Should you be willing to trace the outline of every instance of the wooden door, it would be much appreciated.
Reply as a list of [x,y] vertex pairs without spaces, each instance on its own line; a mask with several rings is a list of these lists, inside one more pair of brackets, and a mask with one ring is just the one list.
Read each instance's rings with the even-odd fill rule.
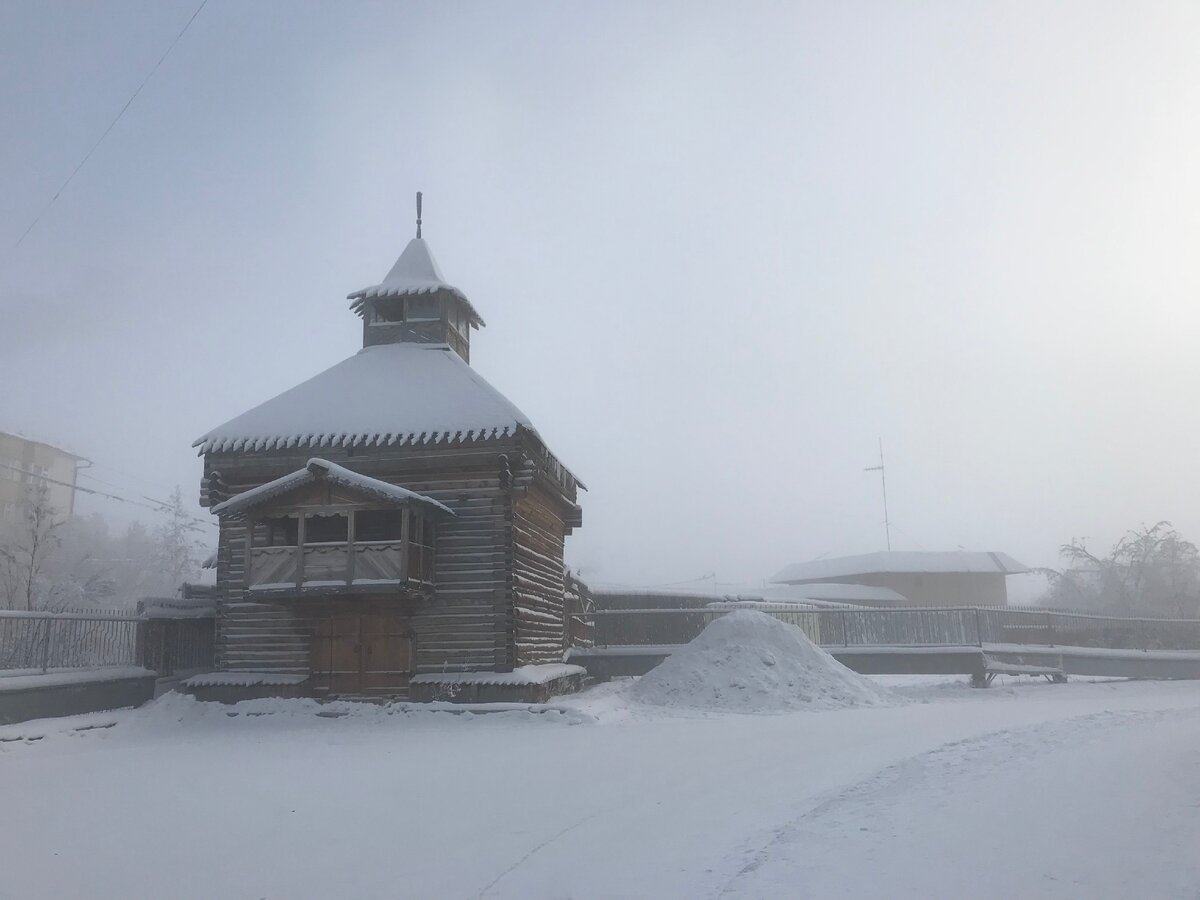
[[404,617],[395,614],[378,613],[362,615],[363,678],[362,685],[364,691],[384,693],[396,692],[407,689],[408,680],[413,670],[413,642],[411,632]]
[[361,690],[361,616],[354,613],[333,615],[321,621],[315,631],[312,649],[312,668],[316,683],[323,686],[331,693],[354,693]]
[[321,620],[314,632],[311,657],[311,664],[315,683],[333,694],[357,694],[361,693],[406,694],[408,681],[413,671],[414,654],[413,637],[405,616],[396,613],[355,611],[335,613]]

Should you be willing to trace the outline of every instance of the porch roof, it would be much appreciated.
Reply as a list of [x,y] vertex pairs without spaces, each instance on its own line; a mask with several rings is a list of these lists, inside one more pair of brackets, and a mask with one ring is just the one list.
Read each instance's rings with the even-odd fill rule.
[[402,487],[358,473],[344,467],[319,458],[311,458],[304,468],[236,495],[214,506],[211,511],[218,515],[236,515],[298,488],[323,480],[376,499],[398,504],[413,503],[451,515],[453,511],[437,500]]

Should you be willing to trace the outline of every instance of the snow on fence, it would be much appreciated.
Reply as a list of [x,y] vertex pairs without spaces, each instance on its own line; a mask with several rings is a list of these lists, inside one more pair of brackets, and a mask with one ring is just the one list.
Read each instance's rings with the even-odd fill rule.
[[702,608],[605,609],[589,612],[596,646],[675,645],[690,642],[712,619],[736,608],[756,608],[801,627],[813,641],[828,646],[980,646],[984,644],[1011,644],[1149,650],[1200,650],[1200,620],[1115,617],[1025,609],[972,608],[806,609],[792,603],[712,603]]

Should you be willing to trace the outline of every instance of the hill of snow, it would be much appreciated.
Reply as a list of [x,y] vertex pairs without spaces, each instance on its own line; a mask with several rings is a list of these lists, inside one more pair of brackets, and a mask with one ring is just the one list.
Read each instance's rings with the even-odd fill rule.
[[701,634],[631,686],[631,698],[646,704],[664,707],[752,712],[769,712],[798,709],[834,709],[882,704],[890,699],[889,691],[849,669],[811,642],[799,628],[760,611],[740,610],[721,617],[709,624]]

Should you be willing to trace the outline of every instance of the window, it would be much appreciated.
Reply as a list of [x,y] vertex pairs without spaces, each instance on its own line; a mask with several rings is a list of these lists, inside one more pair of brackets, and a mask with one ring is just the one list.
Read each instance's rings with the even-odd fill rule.
[[367,309],[367,320],[369,324],[378,325],[399,323],[404,321],[404,298],[377,298],[369,302]]
[[459,303],[454,304],[453,320],[452,323],[456,331],[463,337],[467,337],[469,332],[470,322],[468,313],[465,304]]
[[433,294],[422,294],[409,297],[407,301],[407,321],[437,321],[440,317],[440,306],[437,296]]
[[270,517],[262,519],[255,523],[253,535],[253,547],[273,547],[286,546],[295,547],[298,543],[298,516],[293,516]]
[[348,516],[344,513],[323,514],[315,513],[306,516],[305,525],[305,544],[330,543],[344,543],[348,541]]
[[408,579],[429,582],[434,581],[434,563],[435,559],[434,542],[434,527],[431,521],[414,512],[410,512],[408,555]]
[[398,541],[402,539],[403,510],[393,509],[389,510],[360,510],[355,513],[355,542]]

